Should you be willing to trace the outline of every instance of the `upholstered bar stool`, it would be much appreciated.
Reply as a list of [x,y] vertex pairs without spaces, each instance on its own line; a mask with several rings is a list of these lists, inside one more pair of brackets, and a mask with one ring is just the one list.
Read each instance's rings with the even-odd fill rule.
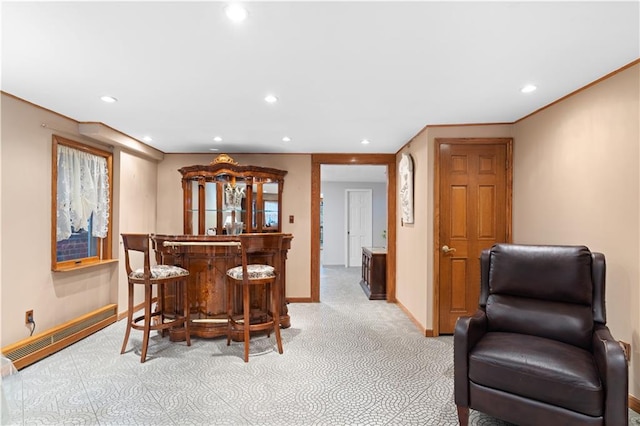
[[[121,354],[125,352],[131,329],[143,330],[143,339],[141,351],[141,362],[145,362],[146,358],[150,331],[154,330],[163,331],[173,327],[184,327],[187,345],[191,346],[189,326],[189,310],[187,280],[189,273],[186,269],[170,265],[150,265],[150,236],[146,234],[122,234],[125,253],[125,263],[128,280],[128,314],[126,331],[122,347]],[[176,312],[168,318],[163,307],[165,288],[169,285],[176,285],[176,298],[182,301],[182,314]],[[144,286],[143,314],[133,318],[134,307],[134,291],[136,285]],[[130,255],[131,251],[144,253],[144,266],[134,270],[131,266]],[[157,309],[152,313],[153,288],[157,287]]]
[[[231,337],[234,332],[243,334],[244,344],[244,361],[248,363],[251,331],[267,331],[267,336],[271,335],[269,330],[274,329],[279,354],[283,353],[280,329],[280,314],[279,309],[280,279],[281,253],[284,235],[280,233],[262,233],[258,234],[243,234],[239,236],[240,242],[241,265],[227,270],[227,304],[228,320],[227,345],[230,345]],[[266,313],[256,316],[251,320],[251,289],[263,286],[269,303],[265,304]],[[239,287],[242,289],[242,312],[237,314],[234,311],[234,290]]]

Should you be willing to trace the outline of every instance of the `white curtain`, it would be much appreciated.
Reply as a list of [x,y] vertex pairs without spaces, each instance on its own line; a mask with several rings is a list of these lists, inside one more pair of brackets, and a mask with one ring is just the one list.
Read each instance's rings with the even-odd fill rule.
[[57,210],[57,242],[67,239],[71,236],[72,230],[87,230],[89,220],[93,214],[92,236],[102,238],[107,236],[109,213],[109,196],[107,160],[103,157],[98,156],[62,145],[58,145]]

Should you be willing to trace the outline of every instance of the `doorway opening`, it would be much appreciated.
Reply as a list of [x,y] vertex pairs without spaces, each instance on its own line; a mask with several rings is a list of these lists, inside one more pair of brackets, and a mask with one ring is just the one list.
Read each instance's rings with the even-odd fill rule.
[[[321,264],[340,264],[346,266],[356,266],[345,260],[347,243],[345,243],[347,226],[345,222],[347,215],[345,211],[346,207],[346,189],[359,189],[349,182],[343,183],[338,196],[343,207],[337,211],[339,219],[333,218],[335,213],[330,206],[329,193],[323,181],[328,180],[336,180],[341,172],[348,172],[349,168],[341,167],[346,170],[335,169],[334,166],[385,166],[379,169],[382,174],[386,174],[386,184],[383,190],[386,194],[383,200],[386,217],[383,221],[372,226],[372,245],[387,245],[388,249],[387,280],[388,301],[395,302],[395,247],[392,243],[395,239],[396,201],[396,162],[394,154],[313,154],[312,159],[312,211],[311,224],[312,228],[311,237],[311,302],[320,302],[320,280]],[[331,240],[336,234],[339,250],[334,251]],[[337,233],[331,231],[332,227],[337,224]],[[362,181],[362,176],[350,182]],[[381,210],[374,205],[371,211]],[[371,223],[376,223],[375,212]],[[337,252],[339,257],[337,261],[333,257]]]

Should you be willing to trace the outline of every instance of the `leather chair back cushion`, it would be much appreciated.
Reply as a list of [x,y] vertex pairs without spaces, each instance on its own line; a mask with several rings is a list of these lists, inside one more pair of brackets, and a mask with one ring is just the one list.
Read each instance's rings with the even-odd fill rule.
[[542,337],[562,342],[585,349],[590,349],[593,329],[593,320],[591,306],[547,301],[495,294],[491,294],[487,301],[486,311],[489,331],[518,333]]
[[593,289],[591,270],[591,253],[587,247],[581,246],[534,246],[506,245],[498,244],[492,248],[490,260],[489,291],[492,294],[498,294],[540,299],[592,306]]

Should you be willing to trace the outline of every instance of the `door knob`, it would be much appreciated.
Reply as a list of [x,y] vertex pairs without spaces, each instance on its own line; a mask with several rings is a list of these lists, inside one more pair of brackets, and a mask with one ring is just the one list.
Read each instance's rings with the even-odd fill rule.
[[451,248],[446,245],[444,245],[441,250],[442,250],[442,252],[446,254],[450,253],[454,253],[456,250],[455,248]]

